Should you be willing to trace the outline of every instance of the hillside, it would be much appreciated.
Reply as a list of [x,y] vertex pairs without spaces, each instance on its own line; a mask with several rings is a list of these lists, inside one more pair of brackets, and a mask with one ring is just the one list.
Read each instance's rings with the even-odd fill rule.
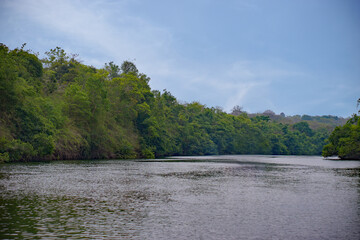
[[320,155],[325,142],[334,127],[343,123],[343,119],[330,116],[315,117],[309,116],[301,116],[286,117],[282,115],[250,114],[241,112],[229,114],[218,108],[208,107],[197,102],[181,103],[168,91],[151,90],[148,76],[140,72],[132,62],[126,61],[119,66],[111,61],[100,69],[82,64],[75,55],[68,54],[62,49],[58,47],[47,52],[45,59],[39,59],[37,55],[23,48],[11,50],[1,43],[0,48],[0,162],[69,159],[138,158],[150,158],[174,155],[237,154],[291,154]]

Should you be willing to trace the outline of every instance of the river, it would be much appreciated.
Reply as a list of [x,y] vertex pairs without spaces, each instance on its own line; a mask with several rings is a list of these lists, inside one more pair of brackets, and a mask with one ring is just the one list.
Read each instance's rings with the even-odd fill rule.
[[339,239],[356,240],[360,239],[360,161],[329,161],[317,156],[253,156],[236,155],[232,156],[176,157],[158,160],[121,160],[63,161],[44,163],[17,163],[0,165],[0,239],[169,239]]

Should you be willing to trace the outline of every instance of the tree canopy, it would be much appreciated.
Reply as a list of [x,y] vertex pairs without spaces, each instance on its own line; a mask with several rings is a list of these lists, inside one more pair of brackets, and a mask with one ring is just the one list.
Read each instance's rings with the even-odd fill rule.
[[[132,158],[150,158],[174,155],[237,154],[297,154],[320,155],[326,139],[330,132],[327,123],[318,125],[314,128],[311,120],[300,120],[296,123],[288,123],[279,121],[285,119],[285,115],[276,115],[271,111],[266,111],[264,115],[250,116],[237,105],[233,110],[230,115],[219,108],[208,107],[198,102],[181,103],[168,91],[151,90],[149,83],[150,79],[146,74],[140,73],[135,64],[129,61],[123,62],[120,67],[113,62],[109,62],[99,69],[80,63],[75,55],[67,54],[60,46],[50,50],[44,59],[39,59],[37,55],[22,48],[11,50],[1,43],[0,48],[0,162],[69,159]],[[359,125],[350,124],[351,129]]]
[[[324,148],[322,154],[324,157],[337,156],[342,159],[356,160],[360,160],[360,118],[358,115],[354,114],[352,118],[348,120],[345,125],[336,127],[329,137],[328,142],[329,142]],[[359,98],[358,103],[360,102]]]

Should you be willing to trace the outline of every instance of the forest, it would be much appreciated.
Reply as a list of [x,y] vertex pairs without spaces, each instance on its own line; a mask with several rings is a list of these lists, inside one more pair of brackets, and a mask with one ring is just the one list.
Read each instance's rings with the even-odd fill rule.
[[[0,43],[0,162],[76,159],[108,159],[153,158],[178,155],[250,154],[299,155],[320,155],[327,140],[334,128],[345,123],[346,119],[330,116],[286,116],[282,112],[279,116],[269,110],[261,114],[250,114],[243,111],[241,107],[235,106],[231,113],[227,113],[218,107],[208,107],[198,102],[181,103],[167,90],[152,90],[149,85],[150,77],[139,71],[134,63],[125,60],[120,66],[112,62],[106,63],[103,68],[98,69],[81,63],[76,54],[69,54],[59,47],[46,52],[46,57],[41,59],[30,50],[24,50],[24,46],[12,50]],[[331,135],[330,141],[337,138]]]
[[[328,140],[329,144],[325,145],[322,154],[325,157],[337,156],[341,159],[346,160],[360,160],[360,116],[355,114],[342,126],[337,126],[331,134]],[[360,101],[360,97],[357,102],[359,107]],[[360,110],[358,113],[360,114]]]

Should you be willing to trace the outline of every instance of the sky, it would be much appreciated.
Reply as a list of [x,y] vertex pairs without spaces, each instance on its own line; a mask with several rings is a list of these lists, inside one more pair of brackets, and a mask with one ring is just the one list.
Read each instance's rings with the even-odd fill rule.
[[288,115],[331,115],[347,117],[358,111],[356,102],[360,97],[360,0],[201,0],[5,0],[0,0],[0,42],[13,49],[27,43],[26,48],[39,53],[42,58],[45,52],[57,46],[62,48],[68,53],[79,54],[79,59],[85,64],[101,68],[111,60],[118,65],[127,60],[134,62],[139,70],[151,78],[150,85],[153,90],[168,90],[181,102],[190,102],[197,101],[209,107],[220,107],[228,113],[237,104],[250,113],[263,112],[269,109],[278,114],[282,112]]

